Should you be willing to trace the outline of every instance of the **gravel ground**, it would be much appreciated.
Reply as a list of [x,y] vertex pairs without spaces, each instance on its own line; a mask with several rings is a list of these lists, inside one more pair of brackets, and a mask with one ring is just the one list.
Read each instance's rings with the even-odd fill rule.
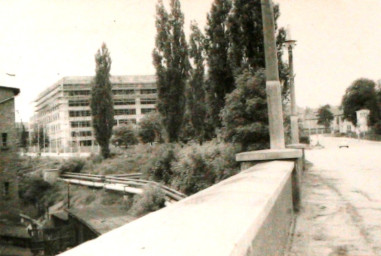
[[[302,185],[302,210],[297,218],[292,246],[289,255],[320,255],[356,255],[360,256],[371,255],[381,255],[381,143],[351,139],[324,137],[320,136],[314,138],[314,143],[318,142],[325,148],[321,149],[314,149],[306,151],[306,157],[313,165],[310,170],[304,173],[304,179]],[[344,144],[348,144],[349,148],[338,148]]]

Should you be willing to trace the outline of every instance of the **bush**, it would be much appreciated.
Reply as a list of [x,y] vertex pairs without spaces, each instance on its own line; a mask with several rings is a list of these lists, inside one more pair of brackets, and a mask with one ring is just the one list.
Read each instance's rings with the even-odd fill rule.
[[71,159],[65,160],[59,169],[61,173],[67,172],[80,173],[83,168],[85,164],[85,162],[83,159],[77,158],[73,158]]
[[138,142],[135,128],[131,125],[121,125],[123,126],[115,127],[113,131],[113,135],[111,139],[112,144],[120,147],[122,146],[127,148],[128,146],[137,144]]
[[173,173],[172,168],[173,164],[176,160],[176,156],[175,151],[179,150],[175,145],[171,144],[162,144],[160,145],[156,145],[152,152],[149,156],[147,155],[148,160],[146,164],[141,168],[143,174],[146,178],[167,184],[169,184]]
[[146,185],[143,189],[144,191],[142,195],[139,195],[135,196],[133,203],[129,211],[132,215],[139,217],[151,212],[156,211],[164,207],[165,205],[165,198],[164,194],[161,189],[155,186],[150,185]]
[[193,194],[217,183],[222,180],[227,178],[235,174],[239,171],[239,165],[235,160],[235,154],[238,150],[233,145],[224,143],[208,142],[200,146],[196,144],[189,146],[181,151],[179,155],[179,159],[174,166],[173,170],[174,172],[171,184],[174,187],[187,194]]

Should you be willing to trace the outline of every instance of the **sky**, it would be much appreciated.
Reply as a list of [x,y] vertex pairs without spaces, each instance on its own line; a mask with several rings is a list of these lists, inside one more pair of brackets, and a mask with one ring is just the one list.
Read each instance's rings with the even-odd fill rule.
[[[95,75],[94,55],[104,41],[107,45],[112,57],[111,75],[130,75],[155,74],[151,54],[154,47],[155,30],[155,0],[3,0],[0,3],[0,76],[0,85],[16,87],[21,88],[21,93],[16,99],[17,119],[26,122],[33,113],[32,103],[40,92],[64,76],[87,75]],[[290,26],[292,38],[298,41],[294,51],[294,67],[297,104],[302,107],[318,107],[325,104],[339,105],[346,88],[356,79],[363,77],[375,80],[381,79],[381,0],[276,0],[280,5],[281,16],[278,21],[279,26]],[[188,35],[190,20],[196,20],[201,28],[205,26],[207,13],[210,9],[212,0],[180,0],[185,17],[185,30]]]

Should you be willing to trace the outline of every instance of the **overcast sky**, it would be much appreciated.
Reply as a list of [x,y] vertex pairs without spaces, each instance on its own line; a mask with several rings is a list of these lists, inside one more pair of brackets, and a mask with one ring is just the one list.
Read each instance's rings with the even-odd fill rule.
[[[113,60],[111,74],[116,75],[154,74],[151,55],[154,46],[155,28],[155,10],[156,0],[1,0],[0,5],[0,85],[20,87],[21,92],[16,101],[16,107],[23,121],[27,121],[32,113],[31,103],[41,91],[64,76],[83,75],[94,75],[94,55],[103,42],[107,44]],[[381,0],[276,0],[280,5],[281,17],[278,23],[282,26],[290,25],[293,38],[299,41],[294,51],[295,78],[297,102],[299,106],[317,107],[324,104],[338,105],[345,90],[356,78],[365,77],[376,80],[381,78]],[[196,20],[203,28],[212,0],[182,0],[182,9],[185,15],[187,32],[191,20]],[[10,77],[5,73],[16,74]]]

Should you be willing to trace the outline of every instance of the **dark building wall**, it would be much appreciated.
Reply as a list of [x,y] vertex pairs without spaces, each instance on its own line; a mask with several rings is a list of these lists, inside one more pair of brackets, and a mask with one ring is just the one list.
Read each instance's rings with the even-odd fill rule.
[[0,203],[16,203],[18,196],[16,169],[17,161],[17,133],[15,127],[15,103],[14,99],[16,92],[12,89],[0,87]]

